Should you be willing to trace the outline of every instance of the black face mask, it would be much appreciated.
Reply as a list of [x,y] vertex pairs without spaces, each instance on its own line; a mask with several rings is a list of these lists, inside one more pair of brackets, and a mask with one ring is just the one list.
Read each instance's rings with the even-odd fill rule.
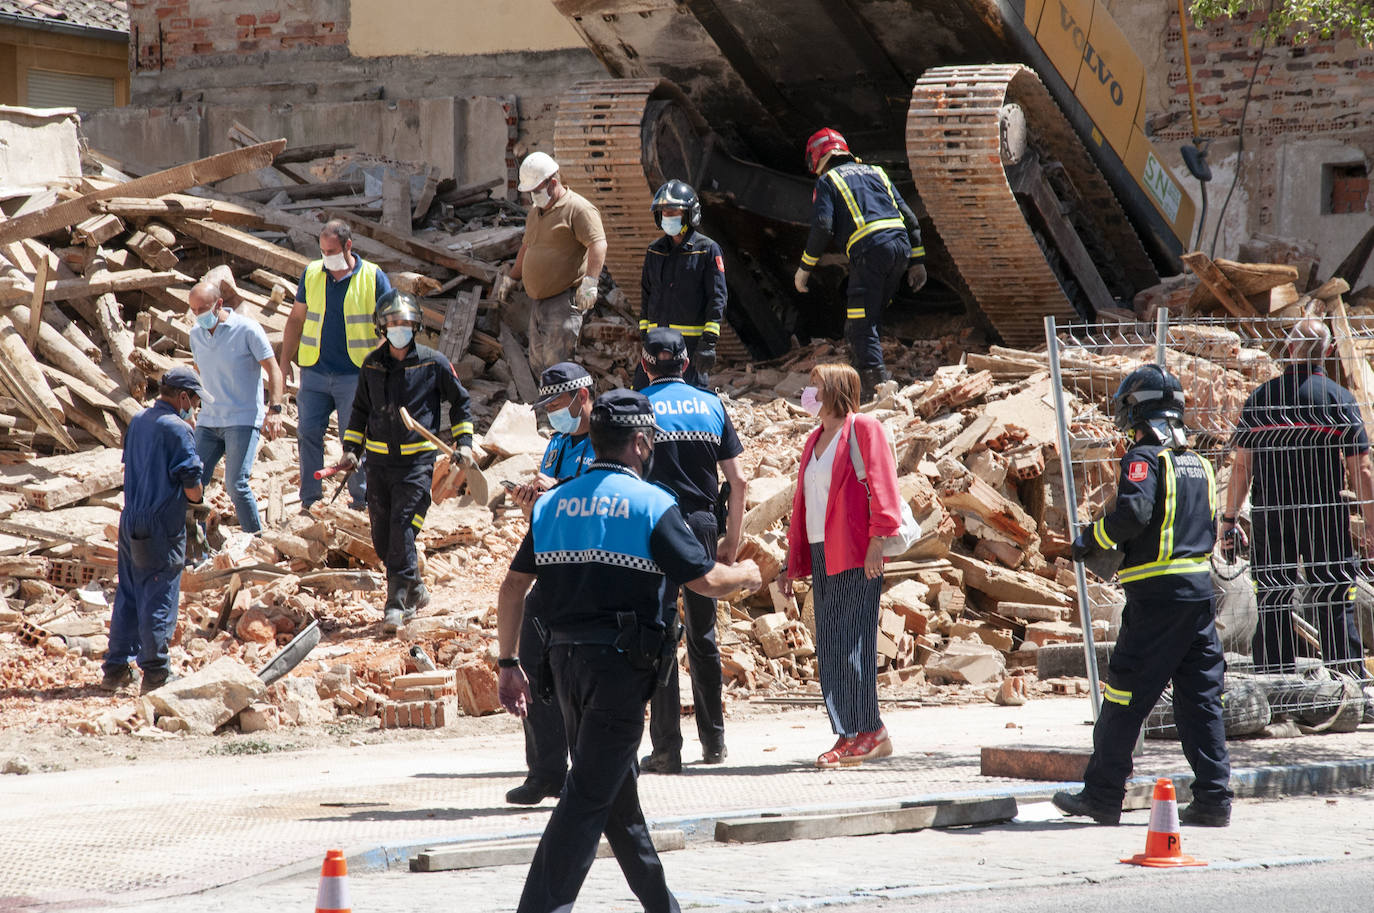
[[651,476],[655,453],[650,441],[650,453],[648,457],[642,461],[640,473],[642,479],[647,479]]

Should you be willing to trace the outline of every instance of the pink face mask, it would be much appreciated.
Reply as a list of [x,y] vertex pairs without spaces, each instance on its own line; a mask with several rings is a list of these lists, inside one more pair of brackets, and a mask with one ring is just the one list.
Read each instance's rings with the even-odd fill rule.
[[801,394],[800,402],[803,409],[812,416],[818,416],[822,408],[822,403],[818,396],[817,388],[813,386],[809,386],[804,388]]

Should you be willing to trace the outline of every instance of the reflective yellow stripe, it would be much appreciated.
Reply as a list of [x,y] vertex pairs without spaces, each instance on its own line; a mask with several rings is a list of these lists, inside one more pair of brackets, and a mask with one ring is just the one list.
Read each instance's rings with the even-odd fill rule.
[[919,258],[925,256],[925,250],[923,246],[917,246],[912,248],[910,256],[912,258]]
[[651,323],[646,319],[639,321],[639,329],[642,331],[647,331],[651,327]]
[[703,327],[703,333],[710,333],[719,336],[720,334],[720,326],[719,322],[709,321]]
[[1177,482],[1173,459],[1170,451],[1165,450],[1160,453],[1164,463],[1162,475],[1165,486],[1164,505],[1165,511],[1160,532],[1157,564],[1166,562],[1171,558],[1174,539],[1174,523],[1176,518],[1177,500]]
[[360,431],[352,429],[347,429],[344,434],[343,439],[345,442],[363,444],[364,437],[363,433]]
[[847,310],[846,315],[848,319],[863,319],[865,316],[865,310],[862,308],[851,308]]
[[802,265],[808,268],[816,265],[819,258],[803,252],[801,259]]
[[839,175],[836,170],[827,171],[827,176],[839,191],[845,203],[857,230],[863,227],[865,223],[863,216],[849,187]]
[[850,236],[846,246],[846,254],[860,240],[878,231],[891,228],[905,230],[905,224],[901,218],[878,219],[865,225]]
[[456,424],[452,426],[451,433],[455,438],[463,434],[472,434],[474,430],[473,424],[467,420]]
[[1109,537],[1105,530],[1105,518],[1097,520],[1093,525],[1093,530],[1094,538],[1101,547],[1109,550],[1116,547],[1116,543]]
[[1346,601],[1352,601],[1356,598],[1358,590],[1357,586],[1352,586],[1348,590],[1346,596]]
[[685,336],[700,336],[705,329],[705,325],[691,325],[669,324],[668,327],[681,333]]
[[419,514],[415,514],[412,519],[412,524],[417,530],[422,529],[425,517]]
[[1132,582],[1154,577],[1168,575],[1202,573],[1210,573],[1207,556],[1175,559],[1170,561],[1158,561],[1123,569],[1118,572],[1118,578],[1121,583]]
[[376,441],[369,438],[365,442],[365,447],[367,451],[386,455],[388,451],[387,445],[383,442]]
[[1103,698],[1107,700],[1122,706],[1128,706],[1133,696],[1132,692],[1114,688],[1110,686],[1105,686],[1103,693]]
[[401,444],[399,449],[401,455],[412,455],[420,452],[437,450],[437,446],[426,439],[421,441]]

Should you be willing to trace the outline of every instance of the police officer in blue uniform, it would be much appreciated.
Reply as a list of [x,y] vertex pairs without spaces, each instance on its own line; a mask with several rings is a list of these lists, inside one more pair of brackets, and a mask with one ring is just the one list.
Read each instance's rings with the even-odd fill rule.
[[[654,328],[645,335],[640,367],[652,382],[643,391],[653,405],[659,430],[655,439],[655,459],[650,480],[672,491],[688,527],[706,550],[725,563],[733,563],[739,548],[747,483],[737,460],[743,448],[718,395],[684,382],[685,371],[691,369],[687,343],[676,329]],[[719,764],[728,756],[724,736],[721,663],[716,637],[716,601],[688,590],[683,591],[684,617],[696,723],[705,764]],[[651,703],[651,754],[640,761],[643,771],[674,774],[681,771],[682,738],[678,676],[674,674],[657,690]],[[730,486],[725,535],[720,541],[715,507],[719,492],[718,465]]]
[[133,418],[124,436],[124,508],[119,517],[117,561],[118,580],[110,626],[109,642],[100,688],[113,692],[133,682],[130,660],[136,657],[143,674],[142,691],[151,691],[173,679],[169,663],[168,646],[175,627],[179,604],[179,586],[185,560],[187,504],[202,502],[201,465],[190,423],[194,409],[209,398],[197,374],[189,367],[177,366],[163,373],[156,403]]
[[[701,204],[693,187],[680,180],[670,180],[658,189],[652,203],[653,218],[665,235],[648,246],[642,271],[640,335],[657,326],[679,331],[686,341],[691,362],[683,377],[689,384],[709,389],[709,376],[715,361],[716,347],[728,298],[722,250],[717,243],[697,230],[701,217]],[[633,388],[642,390],[648,381],[642,370],[637,368]]]
[[[560,482],[579,476],[595,459],[589,436],[593,379],[583,366],[563,361],[542,372],[536,405],[545,409],[554,430],[534,481],[514,488],[510,497],[529,518],[535,502],[541,494]],[[528,806],[560,794],[566,774],[568,749],[561,711],[553,700],[536,699],[529,702],[523,723],[527,769],[526,781],[506,792],[506,802]],[[535,693],[552,694],[552,683],[541,682],[547,634],[539,612],[540,588],[537,584],[526,598],[520,642],[519,658]]]
[[516,656],[525,595],[533,581],[561,598],[542,607],[550,630],[551,664],[571,748],[571,765],[563,793],[548,822],[531,865],[518,908],[521,913],[569,911],[593,861],[604,832],[629,885],[647,913],[676,913],[681,909],[668,888],[639,803],[634,756],[642,736],[645,707],[658,678],[665,673],[676,674],[675,643],[667,634],[673,606],[667,596],[672,581],[714,598],[760,586],[759,569],[749,560],[733,566],[715,562],[688,529],[670,493],[643,480],[654,461],[655,411],[643,394],[617,389],[600,396],[593,406],[590,432],[597,459],[586,472],[553,488],[536,502],[530,528],[500,589],[498,608],[499,694],[506,710],[523,717],[529,704],[528,684]]
[[805,294],[810,276],[833,235],[843,240],[849,264],[845,336],[851,345],[854,368],[859,372],[864,400],[872,396],[877,384],[888,379],[878,332],[885,308],[891,301],[905,271],[913,293],[925,284],[924,250],[916,217],[881,167],[863,164],[850,151],[842,135],[828,127],[815,133],[806,144],[807,167],[818,176],[814,189],[811,229],[793,282],[798,292]]
[[1258,596],[1259,622],[1253,641],[1253,657],[1260,670],[1294,673],[1296,646],[1292,612],[1294,591],[1303,581],[1297,572],[1300,565],[1308,585],[1325,665],[1360,679],[1368,679],[1354,603],[1360,562],[1350,531],[1351,507],[1340,494],[1350,483],[1369,532],[1374,530],[1374,487],[1368,457],[1369,439],[1353,394],[1324,374],[1321,363],[1335,351],[1330,331],[1318,317],[1299,321],[1290,331],[1287,348],[1291,362],[1283,374],[1259,386],[1246,401],[1234,437],[1235,453],[1221,526],[1225,544],[1238,534],[1237,513],[1249,493],[1254,541],[1251,563]]
[[418,302],[410,293],[393,290],[379,300],[374,320],[377,333],[385,340],[364,358],[348,426],[343,436],[344,458],[340,467],[355,467],[366,450],[367,498],[373,545],[386,570],[387,584],[383,629],[392,634],[430,599],[419,575],[415,538],[422,528],[429,505],[437,446],[406,427],[398,410],[403,406],[416,422],[439,435],[442,403],[449,403],[450,432],[460,461],[470,461],[473,428],[469,411],[469,396],[445,355],[413,341],[423,321]]
[[1230,765],[1222,716],[1223,652],[1214,622],[1214,598],[1209,561],[1215,541],[1216,487],[1212,468],[1206,459],[1187,447],[1183,422],[1184,396],[1177,378],[1157,365],[1147,365],[1127,375],[1114,396],[1116,424],[1132,436],[1132,445],[1122,459],[1115,505],[1106,515],[1082,530],[1072,546],[1075,560],[1088,560],[1115,548],[1122,558],[1118,576],[1126,594],[1121,630],[1109,662],[1104,700],[1093,732],[1093,751],[1080,793],[1057,792],[1052,801],[1061,811],[1107,824],[1119,823],[1126,782],[1132,771],[1132,751],[1147,716],[1172,678],[1174,686],[1174,713],[1183,749],[1195,775],[1192,803],[1178,814],[1181,824],[1227,826],[1233,793],[1229,786]]

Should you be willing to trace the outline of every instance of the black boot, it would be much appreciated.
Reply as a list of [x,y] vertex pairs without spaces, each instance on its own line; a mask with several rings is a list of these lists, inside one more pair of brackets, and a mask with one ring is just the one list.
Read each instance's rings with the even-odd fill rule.
[[1056,792],[1052,798],[1053,804],[1062,812],[1071,816],[1083,816],[1090,817],[1099,824],[1116,825],[1120,823],[1121,807],[1112,807],[1093,801],[1083,793]]
[[885,367],[880,367],[869,369],[861,369],[859,372],[861,384],[861,402],[867,402],[875,398],[877,385],[890,379]]
[[393,579],[388,579],[387,586],[387,594],[383,608],[384,612],[383,633],[394,634],[404,622],[405,603],[404,598],[407,592],[407,587],[404,581]]
[[405,603],[403,614],[404,621],[408,622],[415,617],[418,610],[427,606],[430,601],[430,596],[423,582],[417,580],[409,584],[406,590],[404,599]]

